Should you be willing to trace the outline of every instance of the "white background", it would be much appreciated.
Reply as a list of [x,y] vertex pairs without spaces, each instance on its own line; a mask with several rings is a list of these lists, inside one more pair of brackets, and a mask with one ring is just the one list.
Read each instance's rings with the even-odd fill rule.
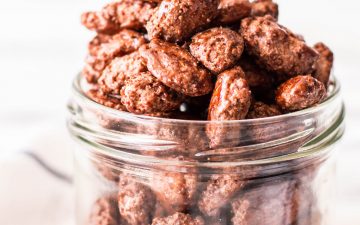
[[[72,79],[81,68],[86,49],[86,44],[93,34],[81,27],[79,20],[82,11],[99,8],[105,1],[95,0],[6,0],[0,0],[0,157],[26,148],[34,139],[41,140],[50,127],[58,133],[65,135],[64,128],[66,113],[65,105],[70,94],[70,88]],[[339,225],[351,225],[360,224],[360,92],[360,24],[360,2],[355,0],[313,0],[291,1],[280,0],[280,22],[296,32],[304,35],[307,41],[311,44],[320,40],[331,46],[335,53],[336,60],[335,73],[341,81],[343,86],[343,95],[347,108],[347,132],[339,147],[339,164],[338,168],[339,178]],[[46,133],[47,137],[53,133]]]

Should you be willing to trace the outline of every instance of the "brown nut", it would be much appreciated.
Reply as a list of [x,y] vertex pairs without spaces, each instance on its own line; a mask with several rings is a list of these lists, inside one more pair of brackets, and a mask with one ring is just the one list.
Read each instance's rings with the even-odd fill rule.
[[156,3],[160,3],[163,1],[161,0],[144,0],[142,1],[149,2]]
[[190,215],[181,213],[177,213],[165,218],[156,218],[153,220],[152,225],[206,225],[201,217],[192,218]]
[[274,183],[267,183],[250,189],[239,195],[231,204],[233,217],[232,218],[232,224],[239,224],[254,225],[263,224],[265,220],[267,224],[271,225],[288,224],[292,224],[289,215],[291,210],[288,206],[291,198],[291,193],[294,183],[290,180],[282,180],[280,181],[270,181]]
[[116,95],[119,95],[121,89],[125,84],[126,81],[132,77],[136,76],[142,72],[146,72],[147,70],[146,64],[145,60],[141,57],[137,51],[136,52],[120,57],[113,59],[103,72],[101,76],[98,81],[99,86],[104,93],[108,93]]
[[120,99],[118,98],[109,96],[105,94],[100,90],[94,89],[87,91],[87,96],[94,101],[98,103],[107,107],[108,107],[123,111],[126,111],[126,109],[124,105],[122,104]]
[[95,56],[98,54],[99,50],[100,49],[102,44],[110,42],[112,38],[112,35],[101,34],[97,34],[90,42],[88,45],[88,50],[90,55]]
[[271,0],[254,0],[256,1],[252,2],[252,8],[251,15],[254,16],[262,16],[269,15],[276,19],[278,19],[279,12],[278,8],[278,4],[275,3]]
[[164,172],[162,173],[153,173],[153,177],[154,176],[151,180],[151,187],[156,194],[157,198],[161,203],[166,210],[170,212],[183,211],[185,210],[193,204],[194,198],[196,196],[197,184],[197,179],[196,175],[168,172]]
[[314,49],[319,53],[320,57],[315,66],[315,71],[313,76],[327,87],[329,83],[329,80],[331,72],[333,66],[334,58],[333,52],[323,43],[319,43],[315,44]]
[[199,33],[193,37],[190,46],[190,50],[191,54],[201,62],[207,68],[214,73],[219,73],[231,67],[238,61],[241,56],[243,52],[244,46],[244,42],[242,38],[238,33],[227,28],[213,28],[203,32]]
[[[83,87],[87,90],[85,93],[86,97],[95,102],[106,107],[112,108],[121,111],[127,111],[125,107],[121,102],[119,96],[105,94],[102,90],[99,89],[98,85],[93,85],[88,87]],[[96,110],[92,106],[89,112],[89,117],[93,118],[92,122],[97,124],[104,128],[112,130],[120,131],[124,131],[124,129],[129,129],[129,126],[125,126],[126,121],[117,117],[114,115],[110,115],[103,112],[103,110]],[[111,181],[116,181],[118,177],[118,171],[115,169],[109,167],[109,166],[99,162],[104,160],[108,161],[113,159],[103,159],[104,156],[100,155],[97,155],[98,158],[94,161],[95,166],[100,174],[99,174]],[[76,107],[71,102],[70,107]]]
[[119,0],[106,5],[100,12],[87,12],[83,14],[81,20],[83,25],[89,29],[101,33],[113,34],[125,28],[133,29],[137,30],[143,28],[146,23],[150,18],[156,5],[156,4],[151,3],[139,0]]
[[131,53],[135,51],[142,45],[146,43],[146,41],[142,34],[131,30],[124,29],[118,33],[111,36],[99,35],[94,39],[90,42],[89,47],[90,55],[86,59],[86,64],[83,70],[83,74],[90,83],[96,83],[97,81],[108,64],[116,57],[122,56]]
[[126,29],[123,29],[118,33],[112,36],[110,41],[107,42],[102,44],[96,56],[101,59],[108,60],[108,59],[112,59],[117,56],[121,56],[135,51],[142,45],[146,43],[146,41],[143,35],[135,31],[130,30]]
[[126,224],[133,225],[147,225],[151,223],[155,210],[156,200],[155,196],[149,188],[137,182],[132,178],[125,175],[121,175],[119,183],[118,203],[119,211],[121,216],[121,220],[125,221]]
[[234,196],[237,192],[241,190],[246,183],[246,181],[242,180],[240,176],[234,175],[213,175],[207,185],[205,189],[201,194],[198,202],[198,206],[201,212],[207,216],[214,217],[219,216],[222,206],[223,208]]
[[98,79],[101,75],[102,71],[106,68],[108,62],[96,58],[96,56],[88,55],[85,60],[85,65],[81,73],[82,73],[82,77],[83,76],[86,78],[87,82],[91,83],[96,84]]
[[140,53],[142,57],[146,59],[148,70],[164,84],[180,93],[190,96],[199,96],[209,94],[212,90],[213,86],[211,74],[204,69],[199,67],[197,64],[197,60],[187,51],[176,45],[162,41],[158,39],[154,39],[145,47],[140,48]]
[[144,114],[160,112],[165,112],[174,110],[178,108],[181,104],[182,100],[182,96],[177,93],[164,85],[160,82],[149,72],[144,72],[137,75],[129,79],[128,79],[126,83],[121,90],[121,102],[127,109],[130,112],[138,114]]
[[238,66],[234,68],[221,73],[218,77],[212,97],[209,108],[209,112],[208,119],[213,121],[214,120],[218,121],[231,120],[240,120],[245,118],[248,112],[250,106],[251,100],[251,93],[248,85],[246,80],[244,79],[245,75],[241,67]]
[[317,52],[307,45],[287,29],[280,25],[270,16],[263,17],[247,18],[241,21],[241,33],[245,41],[248,53],[253,56],[270,71],[273,71],[279,74],[284,74],[288,76],[293,76],[301,74],[310,74],[314,69],[314,65],[318,58]]
[[250,16],[251,12],[251,3],[247,0],[220,0],[219,9],[219,16],[217,20],[222,24],[229,24],[240,21],[240,20],[249,16]]
[[219,0],[166,0],[162,1],[146,26],[150,39],[161,38],[171,42],[179,42],[189,37],[198,30],[201,29],[212,21],[216,17]]
[[[220,74],[218,77],[209,107],[208,120],[215,121],[238,120],[245,119],[250,107],[251,101],[251,92],[246,80],[244,79],[245,75],[240,67],[236,67]],[[240,129],[234,127],[230,128],[219,123],[220,124],[210,124],[207,127],[207,133],[210,140],[211,147],[217,147],[224,146],[229,147],[238,143],[235,141],[239,139]]]
[[97,200],[92,209],[91,212],[89,220],[87,224],[92,225],[118,225],[120,222],[120,217],[117,205],[116,196],[107,196],[101,198]]
[[291,202],[291,214],[292,222],[300,225],[313,224],[318,224],[325,223],[322,220],[322,215],[320,212],[319,203],[313,186],[314,180],[315,180],[320,168],[318,164],[312,165],[302,169],[293,174],[295,185],[292,191]]
[[[300,180],[294,185],[293,190],[291,197],[291,218],[293,223],[297,223],[301,225],[309,224],[313,224],[311,221],[317,218],[316,210],[320,210],[317,207],[316,197],[313,192],[311,185],[302,183]],[[319,223],[314,223],[314,224],[318,224]],[[307,221],[307,223],[304,222]]]
[[87,29],[98,32],[99,33],[109,34],[113,34],[119,31],[120,27],[117,21],[113,19],[115,16],[114,2],[113,4],[106,5],[101,11],[97,12],[86,12],[81,15],[81,22]]
[[269,92],[273,87],[275,82],[274,79],[274,74],[263,69],[259,67],[253,59],[248,56],[247,56],[240,58],[239,64],[243,70],[245,74],[245,77],[253,93],[255,94],[259,93],[260,94],[264,94],[265,96],[265,92]]
[[251,107],[246,117],[248,119],[253,119],[271,117],[281,115],[282,113],[278,106],[276,105],[268,105],[262,102],[256,101]]
[[319,103],[323,100],[326,95],[326,89],[324,84],[314,78],[310,75],[306,75],[302,76],[297,76],[288,80],[279,87],[276,94],[276,101],[278,105],[282,109],[286,111],[295,111],[311,107]]

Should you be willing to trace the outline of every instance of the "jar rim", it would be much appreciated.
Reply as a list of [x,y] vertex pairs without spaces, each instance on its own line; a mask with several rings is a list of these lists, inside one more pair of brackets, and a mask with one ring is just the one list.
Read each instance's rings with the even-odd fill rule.
[[[101,154],[108,157],[138,165],[141,167],[145,165],[153,165],[188,166],[220,168],[236,166],[248,166],[266,164],[270,164],[301,159],[305,162],[315,158],[319,156],[326,155],[330,150],[326,147],[334,143],[342,137],[344,130],[344,106],[340,97],[340,85],[338,80],[332,75],[332,84],[329,89],[328,97],[321,103],[314,107],[291,113],[278,116],[265,118],[244,120],[224,121],[199,121],[163,118],[159,118],[141,115],[137,115],[130,113],[121,111],[104,106],[90,99],[82,88],[82,83],[84,79],[80,74],[74,79],[73,86],[74,101],[79,102],[110,115],[115,118],[138,122],[144,122],[144,120],[167,125],[174,123],[176,125],[190,125],[207,126],[208,124],[215,125],[238,126],[248,126],[255,123],[260,125],[275,124],[280,121],[290,121],[298,118],[310,118],[318,112],[324,112],[326,107],[337,108],[336,115],[332,115],[329,124],[323,125],[324,129],[317,134],[313,134],[312,138],[303,144],[298,151],[292,153],[252,160],[242,159],[243,160],[225,161],[181,161],[177,160],[160,158],[155,156],[144,155],[131,153],[113,148],[87,139],[90,137],[93,138],[93,133],[82,134],[88,132],[89,128],[81,126],[79,127],[73,125],[70,119],[68,125],[69,129],[73,135],[78,138],[75,139],[95,150],[95,154]],[[71,103],[67,106],[72,113],[74,110]],[[114,136],[122,133],[110,132]],[[265,142],[261,144],[269,144],[269,142]],[[106,132],[101,134],[107,136]],[[88,151],[92,154],[94,152]],[[95,135],[96,138],[100,137]]]
[[157,122],[174,123],[178,123],[197,124],[201,125],[208,124],[244,124],[257,122],[258,123],[263,123],[265,124],[271,121],[282,120],[286,119],[286,120],[304,115],[310,114],[314,112],[322,109],[338,98],[340,94],[341,86],[339,80],[334,76],[331,77],[331,84],[329,87],[330,90],[325,100],[319,104],[309,108],[298,111],[288,113],[270,117],[252,119],[240,120],[213,121],[201,120],[188,120],[169,118],[165,118],[155,117],[144,115],[139,115],[128,112],[117,110],[100,104],[89,98],[82,89],[82,83],[84,79],[80,72],[73,82],[72,87],[72,91],[76,97],[83,101],[86,101],[86,103],[99,108],[103,111],[108,113],[116,117],[129,119],[133,120],[140,119],[153,120]]

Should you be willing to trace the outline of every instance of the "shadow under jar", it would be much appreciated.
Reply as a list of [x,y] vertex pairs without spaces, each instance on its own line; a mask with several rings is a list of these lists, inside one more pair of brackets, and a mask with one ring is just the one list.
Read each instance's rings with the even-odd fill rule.
[[[344,126],[344,108],[340,95],[340,88],[337,80],[330,86],[327,99],[321,104],[309,109],[275,117],[251,120],[218,122],[177,120],[139,116],[111,109],[96,103],[85,96],[86,84],[80,76],[74,81],[72,101],[69,105],[70,115],[68,121],[69,130],[78,144],[76,152],[77,224],[128,225],[168,224],[213,225],[332,225],[333,205],[331,201],[334,184],[334,144],[343,136]],[[221,129],[227,132],[222,141],[221,148],[211,148],[207,133],[209,129]]]

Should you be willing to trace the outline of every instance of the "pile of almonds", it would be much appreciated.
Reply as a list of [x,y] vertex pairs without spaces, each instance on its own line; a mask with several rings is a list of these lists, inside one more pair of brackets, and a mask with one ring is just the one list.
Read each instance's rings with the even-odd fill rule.
[[88,96],[99,103],[119,110],[151,116],[182,119],[190,117],[197,120],[240,120],[274,116],[311,107],[321,102],[326,96],[326,91],[333,62],[333,54],[325,44],[319,43],[312,47],[308,46],[302,36],[296,34],[278,23],[278,5],[270,0],[260,0],[252,2],[245,0],[177,0],[155,1],[133,0],[118,0],[110,3],[98,12],[87,12],[82,15],[82,23],[89,29],[97,32],[97,36],[89,43],[89,53],[83,73],[89,83],[93,84],[93,89],[89,91]]
[[[100,104],[119,110],[141,115],[189,120],[200,120],[221,121],[254,119],[275,116],[305,109],[317,105],[325,99],[333,62],[333,54],[325,44],[319,43],[311,47],[305,42],[304,38],[278,23],[278,5],[270,0],[143,0],[114,0],[99,11],[82,14],[82,22],[85,27],[97,33],[88,46],[89,51],[82,74],[92,88],[87,93],[88,97]],[[205,178],[198,174],[172,173],[164,171],[149,171],[150,184],[144,184],[124,172],[114,171],[103,165],[97,169],[108,179],[117,183],[119,188],[116,194],[101,197],[94,205],[89,224],[96,225],[206,225],[246,224],[250,225],[269,224],[284,225],[293,224],[316,225],[322,223],[316,213],[317,199],[311,191],[311,184],[317,172],[316,168],[262,180],[246,180],[238,174],[226,173]],[[159,128],[153,132],[159,137],[177,136],[182,148],[176,151],[197,151],[202,143],[197,140],[197,136],[206,136],[210,141],[210,148],[227,147],[225,140],[231,134],[239,136],[232,128],[210,125],[202,135],[192,129]],[[262,140],[264,131],[252,131],[253,139]],[[110,177],[107,170],[111,171]]]

